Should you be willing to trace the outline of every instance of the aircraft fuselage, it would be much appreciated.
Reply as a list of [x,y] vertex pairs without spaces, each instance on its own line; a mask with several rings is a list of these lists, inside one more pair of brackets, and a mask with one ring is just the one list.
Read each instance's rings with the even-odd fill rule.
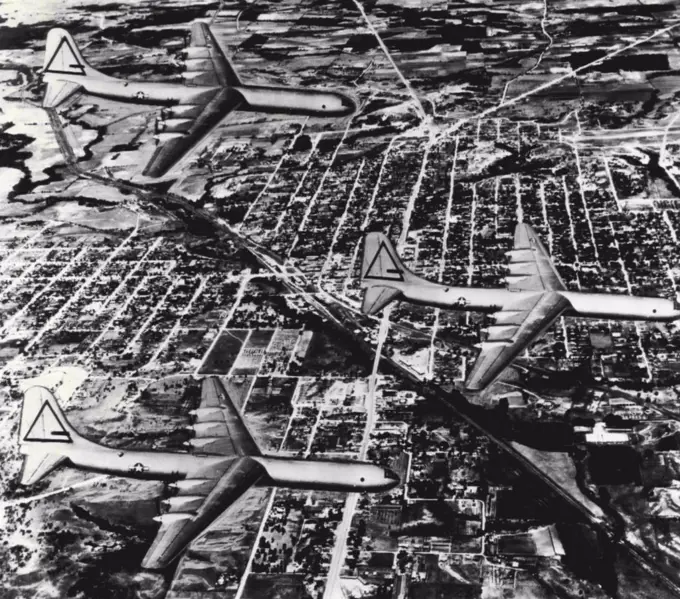
[[319,460],[305,460],[273,456],[259,456],[251,458],[261,464],[267,472],[269,480],[261,483],[266,486],[275,486],[298,489],[355,492],[387,490],[397,485],[399,481],[391,477],[388,470],[367,462]]
[[[680,319],[680,312],[673,301],[662,298],[564,291],[555,291],[569,301],[571,308],[565,312],[566,316],[600,319],[638,320],[649,321],[671,321]],[[400,290],[405,300],[413,303],[438,307],[446,309],[487,312],[494,312],[504,309],[516,302],[520,304],[544,292],[538,291],[511,291],[504,289],[491,289],[447,286],[424,281],[417,284],[390,284]]]
[[238,109],[257,112],[298,114],[312,116],[347,116],[353,113],[355,109],[355,104],[351,99],[337,92],[321,92],[299,88],[284,88],[265,86],[240,86],[233,88],[244,98],[245,106]]
[[[165,106],[201,104],[221,90],[221,87],[194,86],[172,83],[123,80],[105,76],[92,77],[84,75],[62,74],[45,74],[45,80],[69,81],[79,85],[90,95],[122,102]],[[321,92],[299,88],[283,88],[268,86],[258,86],[240,85],[227,88],[239,94],[243,101],[238,109],[243,111],[273,113],[285,113],[312,116],[345,116],[351,114],[355,108],[354,102],[349,98],[337,92]]]
[[[59,445],[57,449],[74,467],[94,472],[138,479],[161,480],[170,482],[183,480],[190,476],[195,480],[204,471],[206,478],[214,476],[215,472],[225,472],[234,459],[251,459],[262,465],[267,475],[259,485],[309,490],[322,490],[348,492],[358,492],[388,490],[400,482],[391,475],[389,470],[368,462],[321,460],[308,460],[271,456],[229,457],[172,452],[128,450],[118,450],[86,441],[79,441],[79,447],[69,448]],[[44,449],[49,452],[50,448],[46,442]]]

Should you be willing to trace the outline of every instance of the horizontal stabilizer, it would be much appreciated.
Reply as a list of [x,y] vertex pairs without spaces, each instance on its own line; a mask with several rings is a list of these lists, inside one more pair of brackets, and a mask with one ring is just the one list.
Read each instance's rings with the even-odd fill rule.
[[82,88],[82,86],[74,82],[62,80],[52,80],[48,82],[45,94],[43,98],[43,108],[55,108],[75,98]]
[[361,308],[363,313],[371,315],[376,314],[401,294],[400,290],[391,287],[383,286],[372,286],[365,289]]
[[21,472],[20,484],[26,486],[35,484],[57,467],[60,463],[66,459],[64,456],[40,452],[35,452],[24,455],[24,460]]

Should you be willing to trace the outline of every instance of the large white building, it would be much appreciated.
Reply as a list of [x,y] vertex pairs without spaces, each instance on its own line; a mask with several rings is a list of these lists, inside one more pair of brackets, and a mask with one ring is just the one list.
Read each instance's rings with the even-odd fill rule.
[[586,442],[592,444],[604,445],[615,444],[625,444],[629,443],[630,438],[628,433],[620,430],[609,430],[603,422],[599,422],[594,425],[592,432],[586,434],[585,437]]

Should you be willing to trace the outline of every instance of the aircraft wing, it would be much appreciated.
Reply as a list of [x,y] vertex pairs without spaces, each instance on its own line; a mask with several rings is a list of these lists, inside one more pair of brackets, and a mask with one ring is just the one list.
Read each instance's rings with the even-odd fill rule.
[[189,47],[187,54],[185,77],[189,85],[195,85],[220,87],[235,86],[240,85],[240,81],[233,67],[215,39],[208,25],[203,22],[194,22],[191,29],[191,35]]
[[[214,128],[218,126],[227,114],[236,109],[242,101],[240,94],[236,91],[225,88],[201,95],[204,104],[195,104],[179,105],[172,109],[180,114],[186,114],[187,118],[171,119],[165,123],[165,128],[156,135],[159,143],[151,159],[145,168],[142,174],[149,177],[160,177],[167,173],[175,164],[194,149]],[[196,117],[192,115],[197,112]]]
[[536,339],[542,335],[571,304],[558,292],[537,293],[533,298],[505,306],[493,315],[497,323],[489,327],[487,338],[480,343],[481,351],[467,380],[466,387],[471,390],[482,390],[492,383],[514,359]]
[[191,445],[202,453],[230,456],[261,456],[260,450],[237,409],[229,397],[225,388],[219,377],[208,377],[203,380],[201,401],[199,407],[193,413],[195,420],[193,427],[196,437],[190,441]]
[[157,136],[160,143],[142,175],[152,177],[159,177],[164,175],[184,156],[196,147],[222,120],[228,113],[236,109],[242,101],[242,96],[232,88],[240,85],[240,81],[233,67],[215,39],[207,23],[197,22],[192,25],[190,42],[185,63],[184,79],[188,86],[198,86],[212,89],[172,108],[173,118],[165,124],[165,128]]
[[506,279],[507,288],[512,291],[551,291],[566,290],[566,286],[557,272],[547,251],[530,225],[522,223],[516,225],[513,249],[507,253],[509,260],[508,268],[509,273]]
[[161,521],[161,525],[153,542],[142,562],[143,567],[149,569],[163,569],[169,564],[196,538],[204,531],[231,505],[236,501],[266,473],[264,467],[254,460],[245,457],[226,462],[226,468],[213,468],[208,472],[197,471],[194,478],[188,478],[178,482],[179,493],[164,502],[169,505],[169,510],[157,518]]
[[199,468],[188,477],[173,484],[179,493],[163,501],[169,508],[160,517],[161,525],[156,537],[143,562],[145,568],[158,569],[166,566],[228,507],[265,474],[265,469],[249,456],[260,456],[261,452],[219,377],[209,377],[203,380],[201,400],[198,408],[192,412],[196,421],[193,426],[196,437],[190,443],[200,453],[225,456],[225,460],[218,466]]

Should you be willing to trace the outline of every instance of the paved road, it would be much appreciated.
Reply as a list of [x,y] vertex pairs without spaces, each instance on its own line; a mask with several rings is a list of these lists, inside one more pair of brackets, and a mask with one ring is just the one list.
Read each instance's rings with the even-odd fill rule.
[[[336,531],[336,539],[327,578],[327,582],[324,594],[324,599],[343,599],[344,596],[340,586],[340,575],[346,552],[347,538],[359,497],[359,493],[349,493],[346,501],[342,519]],[[367,418],[359,454],[359,460],[365,460],[370,441],[370,434],[374,427],[375,421],[375,395],[377,387],[382,348],[387,336],[390,326],[389,316],[390,312],[389,307],[383,314],[379,331],[377,348],[375,353],[365,406],[367,413]]]

